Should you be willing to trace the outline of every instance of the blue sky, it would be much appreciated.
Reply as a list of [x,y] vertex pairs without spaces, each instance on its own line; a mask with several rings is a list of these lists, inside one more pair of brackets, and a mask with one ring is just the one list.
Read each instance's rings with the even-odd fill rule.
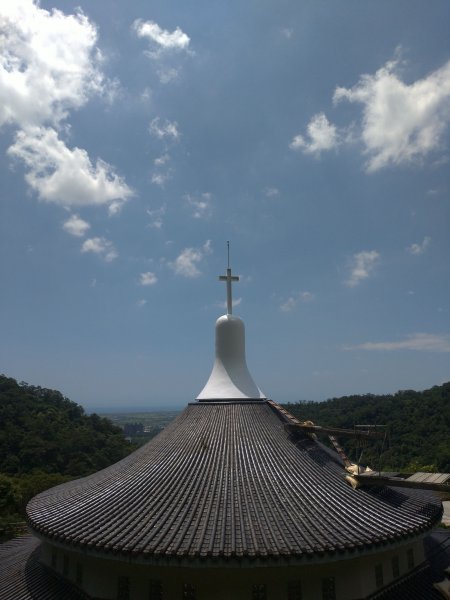
[[17,379],[57,389],[86,408],[181,406],[196,397],[208,378],[213,362],[214,320],[224,312],[225,286],[216,279],[226,270],[226,240],[230,240],[232,270],[242,278],[234,287],[235,312],[246,321],[248,366],[258,386],[275,401],[316,400],[353,393],[388,393],[403,389],[424,389],[449,380],[450,126],[450,4],[446,1],[385,0],[289,1],[101,1],[90,2],[17,0],[0,6],[3,47],[0,60],[1,292],[0,371]]

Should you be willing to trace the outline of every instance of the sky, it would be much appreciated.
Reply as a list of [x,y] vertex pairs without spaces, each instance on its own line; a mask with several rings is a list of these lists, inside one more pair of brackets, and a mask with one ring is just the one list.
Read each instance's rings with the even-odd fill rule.
[[56,389],[88,410],[175,408],[194,400],[208,379],[214,359],[214,321],[225,312],[226,289],[217,277],[225,273],[229,240],[232,271],[241,278],[233,287],[234,313],[245,320],[248,368],[260,389],[275,401],[320,400],[345,395],[427,389],[450,380],[450,37],[450,5],[447,0],[301,0],[152,0],[79,0],[18,0],[0,3],[0,316],[0,373],[31,384]]

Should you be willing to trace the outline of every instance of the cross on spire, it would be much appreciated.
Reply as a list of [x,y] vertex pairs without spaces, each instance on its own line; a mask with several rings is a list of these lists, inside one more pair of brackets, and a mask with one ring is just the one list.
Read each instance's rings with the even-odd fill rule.
[[229,256],[229,242],[227,242],[228,258],[228,266],[226,271],[226,275],[219,276],[219,281],[226,281],[227,285],[227,314],[230,315],[232,314],[232,281],[239,281],[239,276],[232,276],[230,265]]

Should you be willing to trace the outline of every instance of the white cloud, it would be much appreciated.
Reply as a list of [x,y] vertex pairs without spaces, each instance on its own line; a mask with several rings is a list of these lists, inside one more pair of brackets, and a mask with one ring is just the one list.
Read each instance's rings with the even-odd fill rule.
[[[232,306],[233,308],[238,306],[242,303],[242,299],[241,297],[235,298],[237,299],[232,298]],[[223,301],[225,302],[218,302],[213,306],[223,309],[227,310],[227,301]]]
[[425,236],[422,242],[423,243],[413,243],[411,246],[407,247],[407,251],[412,254],[415,255],[419,255],[423,254],[431,241],[431,237]]
[[166,84],[170,83],[174,81],[179,78],[180,72],[180,68],[168,67],[160,68],[157,71],[158,76],[161,83]]
[[166,206],[162,205],[159,209],[151,210],[146,211],[149,216],[151,220],[148,226],[157,229],[161,229],[163,222],[163,218],[166,212]]
[[136,303],[136,304],[138,308],[142,308],[147,304],[147,300],[145,299],[139,299]]
[[211,216],[212,212],[211,199],[211,195],[208,191],[197,196],[198,197],[187,194],[184,197],[184,198],[192,210],[192,214],[194,218],[199,219],[207,219]]
[[8,150],[8,154],[22,160],[28,168],[28,172],[25,177],[28,184],[38,195],[42,200],[67,207],[105,204],[109,205],[111,213],[117,212],[118,208],[131,196],[132,192],[123,179],[114,173],[110,165],[99,159],[94,166],[85,150],[76,147],[72,150],[67,147],[53,128],[34,127],[24,131],[19,131],[16,135],[15,142]]
[[200,276],[201,272],[198,266],[204,260],[205,256],[212,252],[210,239],[203,246],[202,248],[185,248],[175,260],[168,265],[174,270],[175,274],[188,278],[194,278]]
[[294,309],[297,304],[298,300],[292,296],[289,297],[289,298],[280,305],[280,310],[284,312],[290,312]]
[[0,4],[1,37],[2,49],[0,56],[0,125],[7,123],[18,129],[14,143],[8,150],[9,155],[22,160],[28,169],[25,179],[42,200],[68,207],[93,204],[108,204],[111,213],[117,212],[121,204],[133,194],[122,178],[114,173],[111,166],[99,159],[93,166],[86,151],[79,148],[69,149],[59,137],[57,131],[67,126],[64,122],[71,110],[80,108],[95,94],[101,94],[107,102],[117,93],[118,81],[106,81],[100,69],[102,57],[95,45],[97,40],[97,29],[79,9],[73,16],[56,9],[47,11],[31,0],[15,0]]
[[155,285],[158,280],[156,276],[153,272],[148,271],[140,274],[140,278],[139,281],[140,285],[146,286]]
[[280,304],[280,310],[283,312],[290,312],[295,309],[299,302],[304,302],[302,303],[310,302],[314,299],[315,295],[310,292],[305,291],[293,294]]
[[281,34],[287,39],[291,39],[292,36],[294,32],[295,31],[291,28],[287,28],[287,27],[281,29]]
[[397,72],[399,64],[397,60],[387,63],[373,75],[363,75],[358,83],[350,89],[338,87],[334,94],[334,102],[346,100],[363,104],[362,138],[368,158],[367,171],[375,171],[386,166],[404,164],[423,157],[440,147],[444,133],[450,122],[449,102],[450,98],[450,61],[426,77],[408,85],[401,80]]
[[164,166],[170,159],[170,156],[167,152],[159,157],[157,157],[154,161],[154,165],[158,167]]
[[172,172],[173,171],[169,170],[166,172],[154,172],[152,175],[151,182],[156,185],[157,185],[163,189],[166,183],[166,182],[170,180],[172,176]]
[[85,253],[90,252],[96,254],[102,258],[107,262],[113,261],[118,255],[112,243],[103,237],[96,237],[85,240],[81,248],[81,252]]
[[421,333],[417,333],[407,336],[406,340],[391,342],[368,342],[358,345],[345,347],[346,350],[355,350],[359,349],[371,351],[384,351],[407,350],[411,350],[427,352],[435,352],[446,353],[450,352],[450,335],[444,335]]
[[156,117],[149,123],[149,130],[150,134],[162,140],[169,140],[175,142],[179,141],[180,135],[178,128],[178,124],[174,121],[172,122],[166,119],[162,120],[158,117]]
[[133,23],[133,29],[138,37],[147,39],[149,43],[149,48],[145,53],[147,57],[157,62],[157,68],[156,72],[161,83],[166,84],[170,83],[178,79],[182,68],[173,65],[174,55],[187,54],[192,56],[193,52],[189,50],[190,40],[189,36],[178,27],[172,31],[162,29],[158,24],[153,21],[143,21],[139,19]]
[[379,253],[374,250],[370,251],[364,251],[354,254],[352,258],[350,268],[351,270],[349,278],[344,282],[350,287],[354,287],[359,284],[362,280],[367,279],[372,273],[379,261],[380,257]]
[[305,153],[312,154],[319,156],[322,151],[334,149],[339,143],[338,134],[335,126],[329,122],[325,114],[320,113],[313,116],[307,127],[307,139],[301,135],[296,135],[290,144],[291,150],[300,150]]
[[[133,27],[138,37],[149,39],[159,51],[180,51],[187,50],[189,46],[190,40],[189,36],[178,27],[172,32],[162,29],[158,24],[153,21],[144,21],[138,19],[133,23]],[[155,56],[155,53],[151,53],[151,56]]]
[[280,192],[278,188],[272,187],[265,187],[263,191],[264,195],[268,198],[273,198],[279,196]]
[[63,223],[63,229],[72,235],[79,237],[83,237],[86,233],[89,228],[90,228],[90,224],[82,219],[78,215],[74,214],[69,217],[69,219]]
[[46,123],[58,123],[67,116],[68,110],[82,106],[93,93],[101,93],[104,89],[104,79],[98,68],[98,55],[95,48],[97,33],[95,27],[79,9],[75,15],[66,15],[58,10],[46,11],[31,0],[15,0],[11,2],[1,2],[0,15],[2,26],[2,51],[0,55],[0,124],[9,123],[24,127]]
[[148,87],[145,87],[140,96],[140,99],[142,103],[147,104],[151,102],[152,101],[153,93],[152,89]]

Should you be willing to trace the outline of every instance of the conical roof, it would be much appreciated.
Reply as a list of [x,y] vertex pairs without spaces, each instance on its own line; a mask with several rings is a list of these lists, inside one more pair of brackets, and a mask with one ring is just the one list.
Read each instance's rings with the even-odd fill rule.
[[36,496],[27,507],[29,526],[43,537],[90,552],[111,553],[148,561],[188,558],[233,559],[321,559],[325,556],[365,551],[421,534],[439,522],[442,510],[440,502],[430,495],[410,490],[395,491],[388,488],[352,489],[344,480],[344,469],[337,455],[306,435],[293,436],[288,417],[280,411],[274,402],[246,401],[192,403],[157,437],[122,461],[91,476],[58,486]]

